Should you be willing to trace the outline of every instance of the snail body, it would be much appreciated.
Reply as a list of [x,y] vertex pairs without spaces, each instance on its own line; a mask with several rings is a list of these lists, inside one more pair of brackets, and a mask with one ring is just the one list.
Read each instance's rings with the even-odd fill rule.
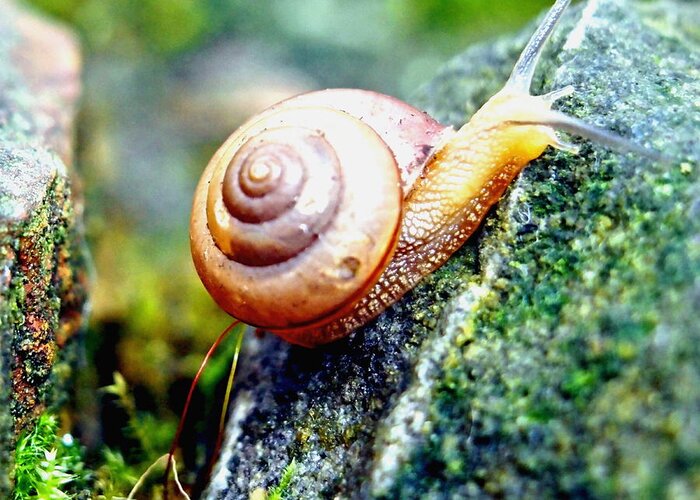
[[570,0],[557,0],[522,53],[507,84],[458,131],[443,126],[423,112],[392,97],[365,90],[341,89],[313,92],[283,101],[249,120],[222,145],[206,168],[195,194],[190,233],[194,264],[206,288],[222,308],[244,323],[270,330],[293,343],[313,347],[340,338],[378,315],[438,267],[466,241],[519,172],[549,146],[570,150],[576,149],[558,138],[554,129],[563,129],[622,149],[640,149],[621,138],[550,109],[555,100],[573,91],[569,87],[538,97],[528,92],[541,49]]

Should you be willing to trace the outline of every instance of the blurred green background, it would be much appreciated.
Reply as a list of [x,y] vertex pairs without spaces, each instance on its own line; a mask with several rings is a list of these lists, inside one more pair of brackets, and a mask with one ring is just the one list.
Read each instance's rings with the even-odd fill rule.
[[[96,400],[89,390],[83,399],[81,413],[98,417],[85,419],[78,428],[82,443],[97,448],[104,442],[125,454],[129,462],[145,462],[167,449],[188,384],[209,344],[230,320],[211,301],[196,276],[189,257],[188,221],[191,196],[199,175],[218,145],[247,117],[281,99],[300,92],[327,87],[361,87],[395,95],[410,102],[410,96],[442,64],[474,42],[520,28],[551,3],[547,0],[503,0],[496,2],[469,0],[302,0],[26,0],[32,6],[72,26],[81,39],[84,52],[84,92],[78,130],[77,169],[83,180],[87,232],[96,268],[88,344],[86,383],[94,387],[112,384],[115,370],[123,375],[134,399],[134,409],[114,403],[115,395]],[[228,363],[224,356],[212,366],[198,392],[198,411],[185,434],[187,468],[195,469],[203,462],[200,442],[208,418],[217,419],[221,385]],[[136,417],[142,436],[121,432]]]

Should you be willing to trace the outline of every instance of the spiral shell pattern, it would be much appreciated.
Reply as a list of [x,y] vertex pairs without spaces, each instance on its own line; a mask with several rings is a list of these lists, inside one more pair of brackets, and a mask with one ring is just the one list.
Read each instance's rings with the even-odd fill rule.
[[358,299],[374,285],[395,250],[400,224],[402,196],[401,176],[392,152],[376,132],[360,120],[340,110],[321,107],[285,107],[263,113],[236,131],[218,151],[205,171],[196,192],[191,223],[191,245],[195,266],[207,289],[221,307],[245,323],[274,330],[318,325],[348,311]]
[[[222,186],[222,199],[227,212],[219,211],[208,221],[217,245],[230,258],[245,265],[260,266],[275,264],[287,260],[305,249],[325,230],[335,214],[342,194],[343,181],[339,162],[332,147],[318,131],[299,127],[283,127],[264,131],[250,139],[237,150],[227,167]],[[218,220],[217,214],[225,220]]]

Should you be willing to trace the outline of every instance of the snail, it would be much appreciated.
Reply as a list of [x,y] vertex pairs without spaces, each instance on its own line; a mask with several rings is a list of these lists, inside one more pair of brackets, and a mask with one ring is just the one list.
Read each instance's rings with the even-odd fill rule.
[[557,0],[522,52],[507,83],[459,131],[442,125],[425,113],[392,97],[365,90],[337,89],[312,92],[288,99],[252,118],[229,137],[212,158],[197,187],[191,216],[190,239],[195,268],[208,291],[222,308],[241,322],[273,332],[292,343],[312,347],[341,338],[380,314],[448,259],[471,235],[514,178],[531,161],[541,155],[548,146],[573,152],[578,148],[562,140],[554,130],[576,134],[619,149],[650,153],[625,139],[551,109],[555,101],[574,92],[570,86],[537,97],[528,91],[542,49],[570,0]]

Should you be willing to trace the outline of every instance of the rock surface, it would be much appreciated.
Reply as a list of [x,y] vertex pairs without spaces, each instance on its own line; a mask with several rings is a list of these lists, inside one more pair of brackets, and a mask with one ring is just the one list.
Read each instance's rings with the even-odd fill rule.
[[0,498],[8,496],[13,446],[19,432],[33,425],[34,419],[50,405],[65,397],[64,384],[69,380],[76,353],[75,338],[82,325],[85,300],[85,252],[80,224],[82,208],[72,195],[70,174],[66,166],[70,164],[76,99],[80,89],[79,56],[76,40],[64,30],[17,8],[14,4],[0,0],[0,177]]
[[[700,330],[696,321],[700,298],[700,146],[697,142],[700,64],[697,9],[691,4],[666,2],[640,4],[619,0],[594,0],[568,11],[540,64],[533,90],[537,94],[572,84],[578,93],[559,104],[563,111],[619,133],[670,157],[664,163],[612,152],[583,140],[580,155],[550,151],[525,169],[484,224],[483,228],[443,267],[373,323],[340,342],[315,350],[293,347],[272,336],[247,338],[225,445],[207,492],[207,498],[242,498],[282,484],[289,498],[454,498],[494,496],[691,497],[700,489]],[[530,30],[518,37],[472,48],[448,64],[414,101],[443,122],[461,124],[503,84]]]

